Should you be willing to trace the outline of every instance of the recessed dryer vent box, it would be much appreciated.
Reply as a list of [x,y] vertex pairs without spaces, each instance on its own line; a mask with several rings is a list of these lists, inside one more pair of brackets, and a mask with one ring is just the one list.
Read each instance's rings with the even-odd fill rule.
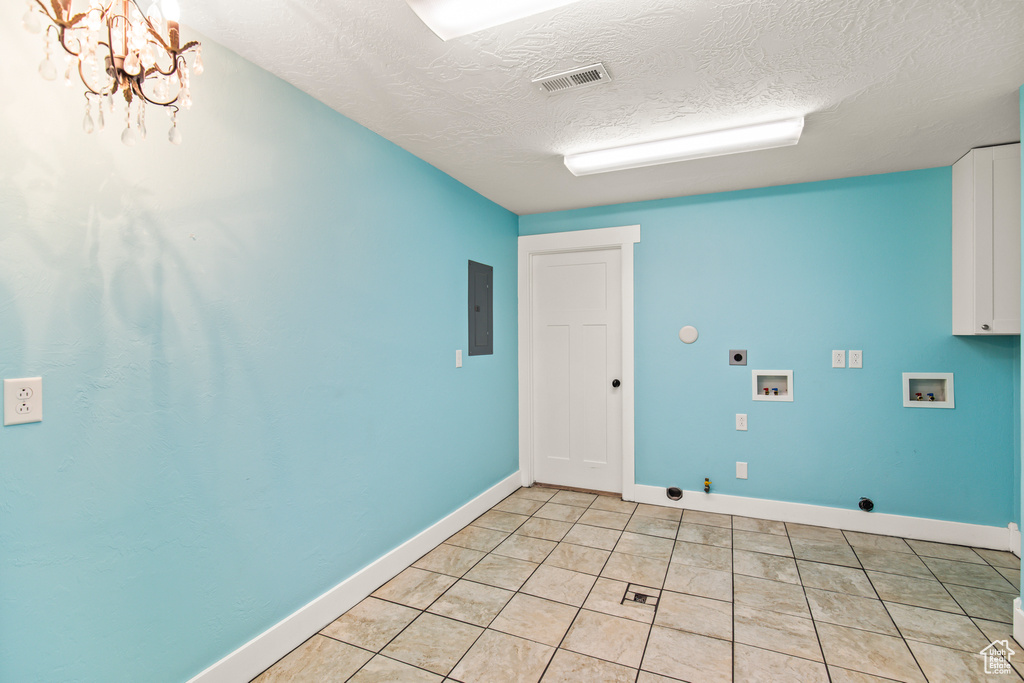
[[903,373],[903,407],[940,408],[954,408],[954,386],[953,373]]
[[793,370],[753,370],[752,375],[753,401],[793,401]]

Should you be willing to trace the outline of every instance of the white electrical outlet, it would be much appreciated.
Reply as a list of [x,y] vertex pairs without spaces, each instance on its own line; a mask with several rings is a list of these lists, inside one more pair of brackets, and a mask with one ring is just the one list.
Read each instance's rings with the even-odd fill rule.
[[845,350],[832,350],[832,368],[846,368],[846,357]]
[[861,350],[849,350],[849,368],[862,368],[863,355]]
[[736,430],[741,431],[747,431],[747,414],[736,414]]
[[736,462],[736,479],[748,479],[748,464],[745,462]]
[[42,388],[41,377],[13,379],[4,379],[4,425],[15,425],[42,421]]

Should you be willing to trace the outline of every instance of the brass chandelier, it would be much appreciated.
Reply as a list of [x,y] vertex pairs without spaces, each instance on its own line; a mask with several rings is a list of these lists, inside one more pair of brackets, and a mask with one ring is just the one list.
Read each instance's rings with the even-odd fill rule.
[[[180,144],[181,136],[177,123],[178,110],[191,108],[190,76],[203,73],[201,46],[195,41],[180,44],[179,11],[176,0],[154,1],[144,13],[136,0],[28,0],[29,7],[23,18],[23,26],[31,33],[39,34],[45,28],[45,58],[40,64],[39,73],[46,80],[57,80],[59,71],[53,55],[56,45],[64,50],[64,82],[71,87],[73,74],[77,74],[85,88],[86,103],[83,130],[88,133],[105,128],[104,109],[113,114],[118,93],[125,102],[125,128],[120,138],[125,145],[132,146],[146,137],[146,106],[150,105],[165,108],[172,121],[168,136],[170,143]],[[191,68],[186,57],[192,57]]]

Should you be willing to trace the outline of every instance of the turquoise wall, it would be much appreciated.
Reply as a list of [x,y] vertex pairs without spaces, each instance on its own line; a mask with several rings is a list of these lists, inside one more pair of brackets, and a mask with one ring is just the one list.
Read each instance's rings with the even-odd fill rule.
[[[148,141],[130,150],[117,141],[124,121],[120,109],[100,136],[81,133],[82,92],[37,77],[42,40],[19,29],[20,6],[10,5],[0,27],[0,216],[0,377],[43,376],[45,422],[0,429],[0,682],[184,681],[517,470],[516,317],[516,218],[444,174],[207,40],[205,76],[194,79],[195,109],[182,116],[183,146],[167,144],[167,117],[150,109]],[[467,347],[467,259],[495,267],[495,354],[454,367],[454,350]]]
[[[951,169],[937,169],[543,214],[520,217],[520,235],[634,224],[642,225],[642,238],[635,251],[636,483],[698,490],[709,476],[717,493],[855,509],[860,496],[871,496],[880,512],[1000,526],[1014,521],[1015,393],[1019,337],[972,338],[951,336]],[[952,410],[903,408],[901,372],[954,372],[956,408]],[[794,370],[794,403],[752,402],[751,373],[753,369]],[[831,369],[831,350],[863,350],[863,369]],[[748,367],[728,366],[727,351],[736,348],[749,350]],[[690,346],[678,341],[678,329],[687,324],[698,327],[700,339]],[[749,414],[749,432],[735,431],[735,413]],[[749,462],[749,480],[735,479],[735,461]]]

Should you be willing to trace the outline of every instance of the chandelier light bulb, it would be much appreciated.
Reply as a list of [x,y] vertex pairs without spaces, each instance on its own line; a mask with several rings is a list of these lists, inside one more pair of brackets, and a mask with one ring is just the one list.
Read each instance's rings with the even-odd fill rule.
[[161,9],[164,17],[170,22],[180,22],[180,9],[177,0],[162,0],[162,4]]

